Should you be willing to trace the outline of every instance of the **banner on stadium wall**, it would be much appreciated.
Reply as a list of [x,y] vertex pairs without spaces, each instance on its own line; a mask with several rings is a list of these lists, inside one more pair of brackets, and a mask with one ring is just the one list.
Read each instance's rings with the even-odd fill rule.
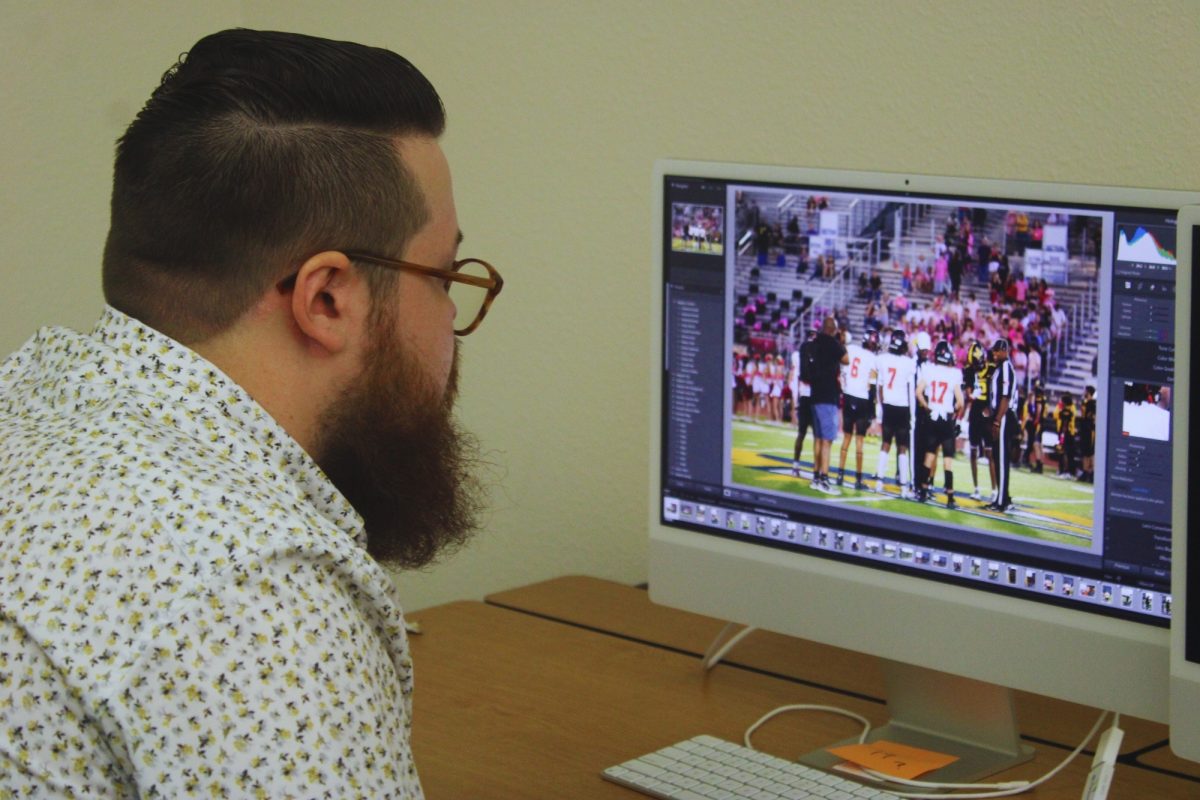
[[1039,250],[1028,248],[1024,252],[1024,274],[1027,279],[1043,279],[1048,283],[1054,285],[1066,285],[1069,281],[1069,259],[1067,249],[1067,227],[1060,225],[1048,225],[1043,228],[1043,248]]
[[839,232],[841,213],[834,211],[821,211],[818,235],[810,238],[810,253],[821,256],[830,255],[837,257],[837,241]]
[[1065,285],[1069,280],[1069,270],[1067,244],[1068,238],[1068,231],[1066,225],[1044,225],[1043,230],[1043,259],[1042,276],[1049,283],[1057,285]]

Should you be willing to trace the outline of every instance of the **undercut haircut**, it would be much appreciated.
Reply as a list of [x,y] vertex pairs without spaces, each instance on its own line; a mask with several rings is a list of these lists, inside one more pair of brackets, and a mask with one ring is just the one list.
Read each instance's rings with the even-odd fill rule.
[[[109,231],[103,258],[103,290],[110,305],[185,344],[200,342],[228,328],[271,287],[296,271],[305,259],[326,249],[357,250],[400,258],[409,239],[427,222],[430,213],[420,187],[401,161],[402,137],[441,137],[446,114],[434,87],[409,61],[389,50],[295,34],[234,29],[204,37],[171,68],[117,144]],[[374,297],[395,281],[390,269],[366,269]]]

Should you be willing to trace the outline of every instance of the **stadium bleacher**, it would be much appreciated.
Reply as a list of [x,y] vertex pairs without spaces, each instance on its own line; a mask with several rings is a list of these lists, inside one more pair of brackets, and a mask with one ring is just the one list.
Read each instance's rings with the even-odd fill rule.
[[[901,273],[895,262],[923,252],[931,264],[935,242],[952,210],[926,205],[904,205],[899,241],[894,241],[885,235],[896,227],[891,218],[901,204],[879,202],[868,205],[855,198],[829,196],[828,209],[840,213],[835,277],[824,279],[818,266],[800,259],[820,217],[807,209],[807,198],[796,193],[745,192],[746,209],[754,201],[759,223],[782,234],[763,259],[759,257],[752,229],[739,230],[737,244],[735,341],[772,353],[791,349],[791,326],[806,326],[843,308],[852,332],[862,332],[869,298],[859,295],[858,275],[878,276],[883,297],[895,297],[901,291]],[[1073,257],[1068,272],[1068,283],[1054,286],[1054,303],[1066,312],[1067,323],[1043,353],[1043,379],[1052,397],[1066,391],[1081,394],[1085,385],[1096,382],[1094,370],[1099,341],[1097,287],[1094,262]],[[959,296],[974,292],[984,314],[993,312],[986,275],[972,265],[964,273]],[[1005,212],[997,208],[977,216],[976,236],[998,243],[1005,242]],[[934,301],[931,293],[912,292],[906,295],[910,302],[924,305]],[[798,239],[787,234],[788,224],[794,214],[802,230]],[[1022,269],[1022,258],[1012,256],[1013,270]],[[1076,242],[1071,252],[1080,252],[1082,246]]]

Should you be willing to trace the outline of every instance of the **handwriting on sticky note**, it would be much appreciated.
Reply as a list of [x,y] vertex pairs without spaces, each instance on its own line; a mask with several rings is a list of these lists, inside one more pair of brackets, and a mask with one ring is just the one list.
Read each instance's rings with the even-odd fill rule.
[[828,749],[835,755],[860,766],[893,776],[906,779],[913,779],[958,760],[959,757],[926,750],[884,740],[880,740],[872,743],[849,745]]

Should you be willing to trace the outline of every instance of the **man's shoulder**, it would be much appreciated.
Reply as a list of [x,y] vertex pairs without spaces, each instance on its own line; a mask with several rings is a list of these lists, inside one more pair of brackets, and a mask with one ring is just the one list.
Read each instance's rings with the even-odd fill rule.
[[829,352],[846,353],[846,347],[836,337],[823,333],[817,338],[823,348]]
[[277,538],[337,527],[312,505],[292,475],[300,469],[289,447],[276,453],[233,428],[211,424],[211,420],[190,418],[186,410],[164,406],[160,399],[119,390],[79,406],[38,408],[28,415],[0,413],[0,500],[5,520],[36,521],[41,525],[61,525],[64,541],[77,539],[80,547],[96,528],[166,551],[185,551],[218,565],[235,553],[253,550]]

